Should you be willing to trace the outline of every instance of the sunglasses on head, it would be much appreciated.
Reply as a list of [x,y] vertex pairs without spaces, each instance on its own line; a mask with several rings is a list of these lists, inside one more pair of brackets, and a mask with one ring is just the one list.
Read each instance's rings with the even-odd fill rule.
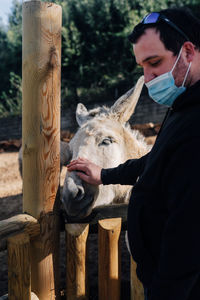
[[162,14],[157,12],[153,12],[144,17],[140,24],[144,24],[145,25],[150,24],[154,24],[159,22],[162,21],[169,25],[170,26],[180,34],[188,41],[190,40],[186,34],[171,21]]

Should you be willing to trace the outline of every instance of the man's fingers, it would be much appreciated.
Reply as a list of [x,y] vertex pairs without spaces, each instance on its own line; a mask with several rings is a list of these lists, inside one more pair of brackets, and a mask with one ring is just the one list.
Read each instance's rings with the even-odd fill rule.
[[82,180],[90,184],[97,185],[102,184],[100,176],[101,168],[90,161],[84,158],[79,158],[76,160],[74,160],[70,162],[71,163],[67,165],[67,168],[69,172],[74,171],[76,171],[76,173],[80,178]]
[[87,163],[90,161],[88,160],[83,158],[80,158],[73,160],[66,166],[69,167],[73,166],[77,164]]
[[87,167],[83,164],[77,163],[73,165],[67,167],[69,172],[79,170],[85,172],[86,174],[87,170]]
[[80,162],[78,160],[74,160],[70,162],[67,166],[67,167],[72,166]]
[[86,174],[81,172],[77,172],[77,174],[80,178],[81,179],[86,182],[90,183],[89,180],[88,174],[87,176]]
[[68,168],[78,165],[82,164],[84,163],[80,163],[82,162],[75,160],[77,161],[74,161],[67,165],[67,169]]

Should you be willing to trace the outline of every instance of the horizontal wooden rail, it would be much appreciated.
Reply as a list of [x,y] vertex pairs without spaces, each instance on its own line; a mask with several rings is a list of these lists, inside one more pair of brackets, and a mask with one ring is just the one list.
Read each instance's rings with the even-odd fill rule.
[[[92,213],[87,217],[83,219],[70,218],[65,216],[64,211],[63,213],[65,221],[65,223],[85,223],[90,224],[90,232],[98,232],[98,223],[99,221],[104,219],[121,218],[122,220],[122,230],[126,230],[127,228],[127,214],[128,204],[110,204],[112,205],[100,206],[99,206],[93,209]],[[63,226],[62,225],[62,230],[64,230]]]
[[[27,233],[30,237],[32,239],[37,236],[40,232],[40,226],[37,220],[31,216],[27,214],[20,214],[10,218],[0,221],[0,251],[7,250],[7,238],[12,235],[18,233],[23,232]],[[65,221],[60,229],[63,231],[65,230],[65,223],[90,223],[90,232],[96,232],[97,234],[98,228],[98,221],[103,219],[116,218],[120,217],[122,220],[122,230],[125,230],[127,226],[127,210],[128,204],[113,204],[115,205],[101,206],[97,207],[93,209],[91,215],[86,218],[79,220],[71,218],[66,218],[63,211]]]
[[37,220],[31,216],[26,214],[20,214],[13,217],[0,221],[0,251],[6,250],[7,248],[7,238],[11,236],[18,233],[23,232],[29,235],[30,239],[30,240],[39,235],[40,231],[40,226]]

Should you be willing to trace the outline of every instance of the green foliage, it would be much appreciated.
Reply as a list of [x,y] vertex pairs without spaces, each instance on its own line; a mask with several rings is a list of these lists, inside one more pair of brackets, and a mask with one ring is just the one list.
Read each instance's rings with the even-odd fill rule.
[[22,45],[22,20],[21,5],[19,1],[13,0],[13,4],[11,12],[9,19],[8,28],[0,27],[0,66],[1,64],[0,73],[1,78],[0,83],[0,116],[4,116],[10,114],[21,113],[21,77]]
[[[137,74],[136,66],[132,52],[132,46],[128,41],[127,37],[134,27],[145,15],[151,11],[157,11],[171,7],[188,5],[190,1],[186,0],[111,0],[68,0],[62,2],[63,10],[63,67],[62,72],[63,82],[63,86],[67,86],[68,95],[75,101],[82,101],[82,98],[87,98],[86,91],[89,99],[92,91],[96,89],[97,92],[103,89],[108,90],[113,89],[113,99],[117,88],[120,94],[128,87],[132,86]],[[193,5],[199,1],[200,0],[193,0]]]
[[1,65],[0,70],[1,79],[0,82],[0,91],[1,91],[6,87],[7,87],[9,79],[8,72],[8,68],[9,66],[7,65],[8,61],[8,47],[7,34],[5,29],[2,25],[2,27],[0,27],[0,67]]
[[22,8],[21,1],[15,0],[13,0],[13,4],[10,16],[9,17],[9,22],[7,34],[8,47],[9,55],[9,62],[12,67],[9,71],[12,71],[21,76],[22,53]]
[[[127,38],[128,34],[132,31],[133,27],[150,11],[156,11],[170,7],[176,7],[185,6],[190,7],[197,16],[200,17],[200,5],[199,0],[88,0],[53,0],[53,2],[61,5],[63,9],[62,48],[62,95],[63,103],[72,104],[84,99],[85,102],[106,99],[113,99],[131,87],[137,76],[139,71],[135,63],[132,52],[132,47]],[[7,29],[0,21],[0,74],[1,78],[0,83],[0,116],[21,112],[21,70],[22,48],[22,9],[21,0],[13,0],[12,9],[9,17],[9,21]]]
[[1,99],[0,106],[0,114],[3,118],[4,117],[8,115],[14,115],[19,114],[21,113],[22,101],[22,96],[21,81],[21,77],[13,72],[10,72],[10,88],[7,93],[4,90],[0,96],[0,101]]
[[134,67],[134,62],[132,59],[131,46],[127,39],[127,32],[126,28],[130,21],[129,16],[130,6],[126,0],[112,0],[108,1],[96,0],[86,0],[82,1],[76,0],[63,1],[63,22],[66,26],[63,26],[63,69],[62,73],[64,77],[63,83],[67,86],[74,87],[74,94],[77,98],[77,87],[90,88],[108,88],[113,82],[117,82],[124,79],[127,75]]

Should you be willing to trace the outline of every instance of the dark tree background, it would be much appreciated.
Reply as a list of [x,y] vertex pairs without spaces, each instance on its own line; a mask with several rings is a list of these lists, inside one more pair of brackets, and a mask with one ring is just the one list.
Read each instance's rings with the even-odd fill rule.
[[[84,103],[109,100],[113,100],[132,86],[141,71],[136,66],[132,52],[132,47],[127,38],[132,29],[141,19],[145,14],[153,10],[158,10],[173,6],[180,7],[185,6],[190,8],[200,18],[200,0],[88,0],[55,0],[51,2],[54,2],[61,5],[63,9],[62,48],[62,106],[76,105],[80,101]],[[9,22],[7,27],[0,21],[0,117],[21,113],[21,71],[22,43],[21,39],[22,35],[22,12],[21,0],[13,0],[12,9],[9,18]]]

